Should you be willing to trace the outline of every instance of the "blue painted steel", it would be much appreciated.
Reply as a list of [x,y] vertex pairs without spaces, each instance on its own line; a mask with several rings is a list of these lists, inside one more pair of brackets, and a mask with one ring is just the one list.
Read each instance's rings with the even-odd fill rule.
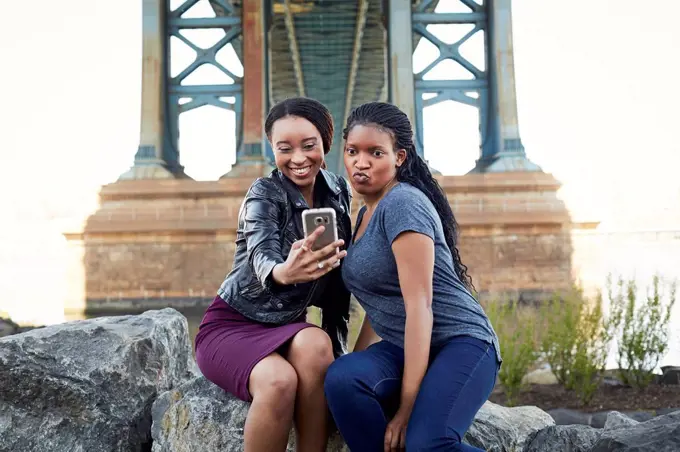
[[514,62],[512,49],[511,0],[487,0],[489,7],[488,31],[485,37],[485,46],[487,50],[487,66],[489,86],[484,102],[488,107],[481,121],[483,136],[481,148],[481,155],[472,172],[540,171],[540,167],[528,159],[519,133],[514,78]]
[[[166,25],[166,90],[168,99],[166,125],[166,148],[164,153],[178,161],[179,114],[207,105],[233,111],[235,115],[236,150],[241,148],[242,134],[242,109],[243,87],[242,79],[216,60],[217,53],[228,44],[232,44],[237,55],[241,54],[238,40],[242,37],[241,15],[228,0],[209,0],[218,17],[194,18],[180,18],[183,14],[200,0],[188,0],[171,12],[168,7]],[[233,84],[205,85],[181,85],[182,81],[203,64],[211,64],[233,80]],[[174,36],[196,52],[196,59],[176,76],[172,78],[169,71],[170,57],[170,39]],[[199,48],[179,31],[186,29],[212,29],[223,29],[226,33],[220,40],[208,49]],[[226,101],[221,98],[230,98],[234,101]],[[185,102],[179,102],[183,99],[189,99]]]
[[[517,127],[514,87],[514,69],[512,60],[510,0],[485,0],[481,5],[474,0],[458,0],[470,9],[469,13],[443,13],[429,12],[435,0],[423,0],[413,9],[412,22],[415,35],[428,40],[438,48],[440,55],[424,69],[415,75],[416,133],[417,152],[423,157],[423,109],[431,105],[450,100],[478,108],[481,141],[480,154],[474,172],[505,171],[541,171],[539,167],[527,159]],[[472,75],[472,80],[423,80],[429,71],[446,58],[458,63]],[[484,33],[484,47],[486,66],[484,71],[478,68],[460,54],[460,46],[478,32]],[[449,44],[443,42],[427,30],[427,25],[448,24],[452,26],[472,23],[475,27],[456,42]]]
[[[472,0],[459,0],[471,9],[470,13],[448,13],[426,12],[431,6],[432,0],[426,0],[417,5],[414,9],[412,16],[413,31],[417,36],[426,39],[438,48],[439,56],[425,68],[414,75],[416,115],[416,145],[418,154],[424,157],[423,136],[423,108],[445,101],[450,100],[477,107],[480,113],[480,131],[484,143],[486,127],[482,126],[487,116],[488,106],[485,93],[489,87],[487,73],[477,67],[461,55],[459,51],[461,45],[478,32],[484,32],[488,22],[487,8],[488,0],[481,5]],[[468,71],[474,77],[470,80],[424,80],[425,76],[437,65],[446,59],[455,61]],[[474,28],[467,33],[457,41],[451,44],[444,43],[428,30],[427,25],[446,24],[453,26],[464,24],[474,24]],[[477,97],[470,96],[472,92],[477,93]],[[488,46],[484,51],[488,56]],[[427,99],[422,98],[427,95]]]

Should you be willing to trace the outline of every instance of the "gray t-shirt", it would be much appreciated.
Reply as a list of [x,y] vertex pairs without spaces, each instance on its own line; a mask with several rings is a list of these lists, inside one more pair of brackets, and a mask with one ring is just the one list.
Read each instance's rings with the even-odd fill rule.
[[[454,271],[452,255],[446,243],[441,221],[435,207],[423,192],[407,183],[398,183],[380,200],[362,236],[350,245],[342,267],[343,279],[348,289],[352,292],[366,312],[372,327],[381,338],[403,348],[406,314],[398,276],[396,261],[391,248],[392,243],[401,232],[414,231],[430,237],[435,245],[432,310],[434,319],[432,337],[432,347],[444,346],[452,337],[461,335],[470,336],[494,345],[500,362],[500,355],[497,336],[481,306],[461,282]],[[365,211],[364,207],[358,215],[357,229]]]

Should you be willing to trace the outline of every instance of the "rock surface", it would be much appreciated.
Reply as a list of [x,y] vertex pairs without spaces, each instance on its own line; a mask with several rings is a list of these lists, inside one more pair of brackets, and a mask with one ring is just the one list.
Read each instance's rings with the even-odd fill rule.
[[[153,452],[187,452],[197,450],[204,452],[234,452],[243,450],[243,429],[249,405],[231,396],[202,377],[198,377],[175,389],[162,394],[154,404],[152,409],[153,417],[152,433],[153,441]],[[507,408],[487,402],[478,414],[474,423],[465,438],[465,442],[492,452],[521,451],[528,436],[553,422],[548,414],[534,407]],[[347,452],[347,448],[338,434],[333,434],[327,452]],[[287,450],[294,451],[293,434]]]
[[525,406],[510,408],[504,407],[487,401],[477,414],[475,420],[465,436],[464,441],[473,446],[481,448],[489,452],[513,452],[522,450],[529,436],[547,426],[554,425],[553,419],[545,412],[534,406]]
[[680,385],[680,366],[665,366],[661,368],[663,374],[660,380],[660,384],[673,385]]
[[[230,396],[200,375],[193,360],[186,319],[172,308],[134,316],[106,317],[46,327],[0,338],[0,451],[138,452],[241,451],[243,447],[243,429],[249,405]],[[680,411],[668,414],[641,412],[622,413],[606,412],[591,414],[582,419],[570,410],[551,412],[555,419],[587,423],[591,425],[556,425],[550,414],[531,406],[509,408],[486,402],[463,440],[467,443],[491,452],[519,452],[570,451],[574,452],[655,451],[680,451]],[[337,432],[330,441],[328,452],[348,452]],[[292,433],[287,451],[294,451],[294,439]],[[592,428],[595,423],[604,428]]]
[[609,429],[605,426],[600,437],[589,452],[644,452],[648,451],[661,452],[676,452],[680,450],[680,411],[666,415],[660,416],[644,422],[622,426],[619,422],[614,423],[615,428]]
[[[585,413],[575,410],[567,408],[558,408],[547,411],[548,413],[554,420],[555,424],[560,425],[592,425],[592,419],[594,415],[591,413]],[[604,419],[606,419],[606,415],[603,415],[602,424],[604,424]]]
[[[249,405],[235,398],[203,377],[196,377],[177,388],[161,395],[153,405],[152,411],[153,415],[152,435],[153,439],[153,452],[187,452],[191,451],[212,452],[241,452],[243,448],[243,430]],[[327,452],[349,452],[340,437],[335,433],[328,444]],[[287,451],[294,451],[294,441],[292,433]]]
[[593,445],[599,438],[601,431],[592,427],[583,425],[556,425],[547,427],[535,433],[527,440],[527,444],[523,452],[548,452],[552,451],[589,452]]
[[36,329],[42,327],[32,326],[21,326],[12,321],[11,319],[7,318],[0,317],[0,338]]
[[550,385],[557,384],[558,382],[557,378],[549,368],[540,368],[528,373],[524,376],[522,380],[523,384],[528,384]]
[[192,358],[187,321],[181,314],[171,308],[132,316],[105,317],[50,326],[0,339],[0,451],[31,451],[35,452],[150,451],[151,405],[159,393],[164,392],[195,376],[196,368]]
[[625,428],[636,425],[640,422],[617,411],[612,411],[607,414],[607,417],[603,428],[606,430],[614,430],[620,428]]

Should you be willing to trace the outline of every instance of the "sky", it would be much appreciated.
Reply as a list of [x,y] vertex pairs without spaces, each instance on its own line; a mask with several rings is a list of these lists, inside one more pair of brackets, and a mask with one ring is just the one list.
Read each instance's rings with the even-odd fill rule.
[[[65,2],[39,0],[4,4],[3,24],[0,28],[0,86],[4,87],[0,121],[0,153],[4,170],[0,179],[0,201],[3,213],[0,225],[0,309],[12,310],[20,319],[59,315],[61,305],[56,301],[63,293],[65,242],[61,234],[65,224],[85,216],[95,208],[97,191],[104,184],[113,182],[131,166],[139,138],[141,57],[141,1],[71,0]],[[680,232],[680,145],[678,140],[680,93],[680,26],[680,1],[659,0],[646,7],[638,0],[514,0],[513,5],[514,44],[520,133],[529,158],[563,183],[560,193],[577,220],[598,220],[604,230],[672,229]],[[464,174],[473,167],[479,151],[477,112],[473,108],[446,103],[425,110],[425,153],[432,166],[446,174]],[[234,159],[233,116],[229,112],[200,109],[181,116],[181,157],[188,173],[198,179],[213,179],[226,172]],[[31,304],[30,290],[37,277],[56,300],[45,304],[38,314]],[[416,51],[415,66],[427,65],[428,49]],[[179,63],[186,55],[177,54],[175,60]]]
[[[642,8],[637,0],[515,0],[512,7],[520,131],[528,156],[565,184],[561,193],[574,212],[606,222],[626,220],[632,208],[659,209],[680,200],[680,184],[673,173],[680,163],[680,146],[676,137],[680,99],[680,62],[674,56],[680,46],[680,31],[674,21],[680,12],[680,3],[673,0],[657,1],[654,8]],[[10,2],[5,17],[32,17],[28,28],[24,20],[8,20],[0,30],[1,83],[6,88],[0,118],[0,150],[6,170],[0,183],[2,202],[19,220],[43,215],[63,217],[92,209],[98,187],[115,180],[132,162],[139,138],[141,51],[141,1],[121,2],[111,9],[109,2],[76,0],[58,3],[41,0],[34,2]],[[448,102],[425,110],[426,159],[444,174],[464,174],[473,166],[478,153],[477,111],[472,108]],[[188,172],[198,179],[218,178],[233,160],[233,139],[225,128],[233,127],[233,114],[215,109],[194,111],[181,116],[181,155]],[[415,65],[425,66],[427,51],[417,51]]]

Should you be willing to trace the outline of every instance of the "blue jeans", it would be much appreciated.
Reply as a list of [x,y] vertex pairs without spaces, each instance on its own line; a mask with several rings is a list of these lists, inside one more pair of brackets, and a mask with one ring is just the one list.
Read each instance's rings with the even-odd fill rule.
[[[432,350],[428,369],[421,385],[406,431],[406,452],[443,451],[481,451],[461,442],[472,422],[477,412],[488,398],[495,384],[499,366],[493,345],[467,336],[459,336],[440,348]],[[404,349],[382,340],[361,352],[350,353],[339,358],[329,367],[325,381],[325,392],[328,404],[338,429],[352,452],[382,452],[387,424],[398,408],[404,363]]]

